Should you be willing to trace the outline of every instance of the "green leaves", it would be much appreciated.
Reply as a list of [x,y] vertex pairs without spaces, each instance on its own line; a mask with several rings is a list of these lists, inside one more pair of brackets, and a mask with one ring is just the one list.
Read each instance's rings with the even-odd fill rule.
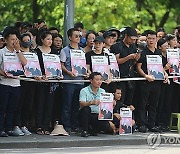
[[[180,5],[180,1],[174,0],[112,0],[75,0],[75,11],[74,20],[75,22],[80,21],[85,25],[85,29],[92,29],[98,31],[102,29],[107,29],[113,26],[119,29],[125,26],[131,26],[140,29],[142,33],[145,29],[152,29],[156,30],[160,26],[164,26],[167,31],[171,32],[174,27],[179,24],[180,20],[180,13],[179,9]],[[49,27],[51,26],[55,26],[60,29],[61,34],[63,30],[64,10],[64,0],[21,0],[23,1],[15,0],[1,0],[0,7],[0,30],[7,25],[11,25],[17,21],[26,21],[33,22],[34,19],[40,18],[44,19]],[[34,3],[36,7],[37,5],[37,10],[33,11]]]

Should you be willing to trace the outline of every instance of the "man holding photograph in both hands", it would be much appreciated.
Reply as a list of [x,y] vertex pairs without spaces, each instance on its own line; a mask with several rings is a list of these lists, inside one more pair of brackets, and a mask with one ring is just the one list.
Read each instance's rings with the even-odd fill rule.
[[102,83],[102,76],[100,73],[96,72],[92,72],[90,75],[90,85],[84,88],[80,91],[80,95],[79,99],[80,103],[80,124],[82,128],[81,136],[84,137],[88,137],[90,132],[90,135],[97,135],[100,131],[104,131],[102,132],[113,134],[114,132],[111,124],[112,124],[111,122],[104,120],[98,120],[99,109],[100,99],[100,93],[105,92],[105,90],[101,88],[100,87]]

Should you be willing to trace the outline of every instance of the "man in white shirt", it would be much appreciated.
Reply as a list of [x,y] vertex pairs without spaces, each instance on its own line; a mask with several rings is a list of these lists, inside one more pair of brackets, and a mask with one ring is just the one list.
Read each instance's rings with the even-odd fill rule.
[[0,51],[0,137],[17,136],[19,135],[17,134],[16,134],[12,131],[13,129],[13,119],[16,108],[17,105],[20,97],[20,82],[18,79],[14,79],[7,76],[4,70],[4,64],[3,57],[4,53],[16,53],[19,58],[19,59],[22,64],[22,65],[26,65],[27,62],[20,50],[20,46],[19,41],[17,37],[18,34],[14,27],[7,27],[4,31],[3,35],[5,40],[6,46],[2,49]]

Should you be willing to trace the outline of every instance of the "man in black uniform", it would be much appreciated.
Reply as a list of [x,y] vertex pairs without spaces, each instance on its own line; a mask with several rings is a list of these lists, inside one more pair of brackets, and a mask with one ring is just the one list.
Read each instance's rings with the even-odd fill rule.
[[[156,110],[158,103],[158,101],[160,96],[161,84],[162,81],[155,81],[155,77],[151,75],[148,75],[147,68],[147,62],[146,55],[161,55],[161,54],[160,50],[156,49],[157,37],[157,36],[156,32],[150,30],[147,34],[147,47],[144,48],[141,54],[141,56],[137,64],[137,70],[138,72],[141,76],[146,78],[146,81],[142,81],[139,88],[140,88],[140,101],[137,106],[138,114],[137,120],[138,124],[139,131],[142,132],[147,132],[147,126],[150,132],[160,132],[160,130],[159,128],[155,126]],[[166,81],[168,80],[167,75],[166,73],[165,80]],[[147,112],[147,104],[148,106],[148,115]]]
[[[135,62],[138,57],[137,53],[137,49],[135,45],[135,42],[137,38],[137,33],[135,29],[128,27],[127,27],[124,33],[125,33],[125,36],[123,40],[119,42],[118,42],[111,47],[111,52],[116,54],[116,58],[119,65],[120,72],[120,76],[121,78],[125,78],[134,77],[135,76],[134,72],[134,68]],[[132,105],[133,103],[132,101],[134,93],[135,85],[134,81],[128,81],[126,82],[120,82],[118,86],[121,87],[122,91],[122,103],[128,105]]]

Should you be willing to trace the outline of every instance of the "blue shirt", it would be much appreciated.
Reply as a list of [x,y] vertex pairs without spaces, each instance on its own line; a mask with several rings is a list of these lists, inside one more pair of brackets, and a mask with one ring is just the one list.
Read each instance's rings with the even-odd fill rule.
[[[92,91],[91,86],[92,85],[90,85],[86,87],[82,89],[81,88],[80,94],[79,101],[89,102],[95,100],[100,100],[100,94],[105,92],[105,90],[101,88],[99,88],[96,94]],[[91,113],[99,113],[99,104],[98,106],[96,105],[92,105],[90,106],[91,110]]]

